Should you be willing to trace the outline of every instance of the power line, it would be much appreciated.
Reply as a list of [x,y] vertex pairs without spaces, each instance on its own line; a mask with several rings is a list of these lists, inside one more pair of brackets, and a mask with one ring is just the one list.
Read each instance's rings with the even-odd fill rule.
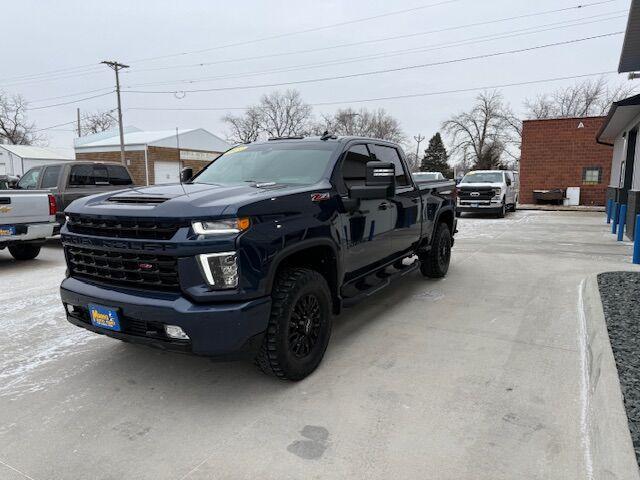
[[[191,79],[143,83],[128,85],[127,88],[131,88],[161,85],[173,85],[181,83],[191,84],[219,80],[237,79],[274,73],[281,73],[304,70],[328,66],[341,65],[368,60],[393,57],[422,52],[431,51],[460,46],[508,38],[539,33],[570,27],[578,26],[627,17],[626,10],[624,15],[619,15],[607,18],[582,22],[570,21],[554,22],[549,24],[508,31],[495,34],[478,36],[452,42],[447,42],[420,47],[390,51],[321,62],[302,64],[286,67],[257,71]],[[604,14],[600,14],[587,18],[602,17]],[[608,13],[604,15],[612,15]]]
[[130,73],[165,70],[167,69],[200,67],[228,63],[233,63],[243,61],[269,58],[332,50],[339,48],[410,38],[414,37],[487,25],[551,14],[587,8],[615,2],[617,0],[604,0],[595,2],[575,5],[567,7],[524,14],[478,22],[471,23],[412,33],[346,43],[329,46],[260,55],[207,62],[203,62],[191,64],[172,65],[142,69],[133,68]]
[[[329,101],[313,103],[309,103],[310,106],[327,106],[347,104],[372,102],[401,99],[405,99],[450,94],[463,93],[512,87],[538,84],[606,75],[617,74],[617,71],[603,71],[598,72],[534,80],[481,86],[458,89],[446,90],[391,96],[333,101]],[[246,106],[242,107],[129,107],[128,110],[147,111],[217,111],[240,110],[247,110]]]
[[81,102],[88,100],[105,96],[115,92],[115,90],[111,90],[111,91],[100,94],[82,98],[71,101],[54,104],[46,105],[38,107],[29,107],[29,110],[38,110],[50,108],[67,105],[73,104]]
[[54,75],[58,75],[78,70],[92,70],[97,68],[96,64],[93,63],[75,67],[69,67],[42,72],[38,73],[17,75],[16,76],[1,78],[0,83],[8,81],[12,81],[27,80],[32,78],[36,78],[44,76]]
[[29,103],[37,103],[45,101],[53,100],[72,97],[82,95],[89,93],[101,92],[107,90],[113,91],[113,87],[104,87],[98,89],[88,90],[65,95],[44,98],[33,100],[29,100]]
[[52,130],[57,128],[58,127],[70,125],[76,123],[76,121],[70,121],[72,122],[68,122],[55,125],[43,128],[41,128],[34,130],[34,132],[38,132],[48,130]]
[[623,34],[625,32],[619,31],[593,36],[518,49],[503,51],[436,62],[385,69],[376,70],[365,72],[308,79],[303,80],[262,84],[201,89],[161,91],[153,90],[122,90],[127,93],[152,94],[201,93],[208,92],[242,90],[304,84],[366,76],[424,68],[441,65],[457,63],[472,60],[482,59],[531,51],[557,46],[567,45],[597,39]]
[[[406,9],[389,12],[382,14],[320,26],[296,31],[267,36],[254,39],[230,43],[202,49],[164,55],[144,58],[132,61],[132,63],[138,63],[167,58],[203,53],[216,50],[259,43],[264,41],[288,37],[302,34],[315,32],[343,26],[356,24],[387,17],[394,16],[458,2],[462,0],[444,0],[434,3],[428,4]],[[616,0],[607,0],[599,3],[605,3]]]

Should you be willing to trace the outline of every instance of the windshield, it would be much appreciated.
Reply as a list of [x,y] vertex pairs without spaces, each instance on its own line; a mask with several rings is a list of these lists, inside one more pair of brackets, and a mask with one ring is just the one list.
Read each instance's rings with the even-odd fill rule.
[[468,172],[464,177],[460,183],[503,183],[503,172]]
[[286,144],[281,143],[240,146],[233,148],[219,157],[194,179],[194,183],[231,184],[246,182],[267,183],[272,182],[284,184],[305,185],[316,183],[322,179],[336,145],[324,142],[302,144],[298,143]]

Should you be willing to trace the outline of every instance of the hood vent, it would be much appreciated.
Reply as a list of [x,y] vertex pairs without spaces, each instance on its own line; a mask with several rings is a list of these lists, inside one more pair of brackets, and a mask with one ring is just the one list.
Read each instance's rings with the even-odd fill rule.
[[168,200],[168,198],[164,197],[136,196],[112,196],[107,201],[115,203],[124,204],[160,204]]

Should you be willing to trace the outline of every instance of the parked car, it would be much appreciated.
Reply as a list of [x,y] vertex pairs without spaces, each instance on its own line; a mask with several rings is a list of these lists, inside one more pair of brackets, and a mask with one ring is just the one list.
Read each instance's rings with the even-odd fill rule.
[[447,180],[441,172],[413,172],[412,175],[416,183],[425,181],[442,180]]
[[458,184],[458,195],[457,216],[462,212],[472,212],[495,213],[498,218],[503,218],[507,211],[516,211],[519,194],[519,177],[518,172],[497,170],[478,170],[467,173]]
[[18,260],[30,260],[36,258],[47,237],[51,236],[56,225],[55,218],[57,209],[54,196],[45,191],[24,191],[8,190],[0,192],[0,250],[7,248],[13,257]]
[[119,163],[103,163],[74,161],[35,167],[27,171],[18,182],[16,188],[23,190],[33,190],[38,189],[47,190],[54,195],[58,209],[57,220],[59,225],[56,229],[56,233],[65,220],[64,211],[69,204],[77,199],[96,194],[120,189],[133,185],[131,175],[125,166]]
[[319,365],[329,341],[333,314],[381,289],[393,280],[419,268],[426,277],[442,277],[447,273],[456,226],[453,182],[426,182],[416,185],[408,171],[403,151],[397,144],[375,139],[326,135],[319,138],[278,139],[233,147],[187,183],[140,188],[133,191],[97,195],[75,201],[67,209],[68,220],[61,233],[68,266],[68,276],[61,284],[61,296],[69,321],[77,326],[122,340],[202,355],[224,357],[250,354],[264,372],[284,379],[301,380]]

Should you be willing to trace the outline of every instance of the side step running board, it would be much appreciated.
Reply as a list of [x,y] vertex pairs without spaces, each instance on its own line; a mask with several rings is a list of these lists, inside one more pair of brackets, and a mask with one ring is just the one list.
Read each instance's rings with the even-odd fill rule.
[[420,264],[419,260],[415,260],[414,263],[396,272],[387,275],[390,275],[385,278],[383,282],[363,291],[357,295],[343,299],[342,304],[343,308],[348,308],[373,295],[386,287],[396,279],[404,276],[418,269]]

